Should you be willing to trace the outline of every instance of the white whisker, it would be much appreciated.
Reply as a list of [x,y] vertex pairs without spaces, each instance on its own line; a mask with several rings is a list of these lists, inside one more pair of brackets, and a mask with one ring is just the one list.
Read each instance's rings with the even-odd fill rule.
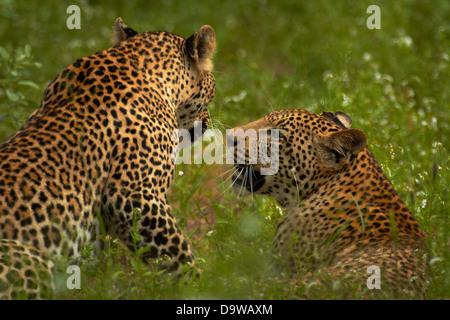
[[238,195],[240,198],[243,194],[245,190],[245,185],[247,184],[248,176],[248,172],[249,170],[247,166],[243,168],[245,169],[243,184],[242,182],[241,187],[239,191]]
[[[245,168],[242,168],[240,172],[238,173],[240,174],[237,174],[235,179],[231,182],[230,186],[226,188],[222,194],[222,195],[229,191],[233,186],[237,180],[238,180],[242,173]],[[235,173],[239,171],[238,167],[237,169],[236,167]],[[231,176],[232,179],[234,173]]]
[[234,173],[237,172],[238,169],[233,166],[232,168],[220,174],[216,179],[220,179],[227,175],[229,176],[224,180],[222,178],[222,184],[226,183],[227,182],[231,179]]

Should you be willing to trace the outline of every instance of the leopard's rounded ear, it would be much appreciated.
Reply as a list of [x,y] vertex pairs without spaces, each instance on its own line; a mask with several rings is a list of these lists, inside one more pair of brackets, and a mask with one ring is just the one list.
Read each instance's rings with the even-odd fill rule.
[[341,111],[337,111],[336,113],[335,111],[335,116],[338,120],[343,126],[346,129],[350,129],[352,124],[352,120],[349,115]]
[[341,131],[331,133],[324,135],[320,135],[316,137],[318,156],[319,161],[324,165],[329,168],[337,170],[341,168],[351,160],[352,156],[356,156],[365,149],[367,142],[367,136],[362,130],[356,129],[346,129]]
[[122,18],[118,17],[114,22],[112,38],[111,41],[113,46],[118,46],[121,42],[130,38],[139,33],[136,31],[124,24]]
[[352,119],[345,113],[341,111],[338,111],[334,113],[329,111],[325,111],[320,114],[320,115],[325,117],[331,120],[337,124],[341,127],[345,129],[350,129],[352,124]]
[[204,25],[194,34],[186,40],[186,49],[190,57],[196,65],[198,70],[208,72],[212,71],[213,64],[211,58],[215,49],[216,41],[214,29],[208,25]]

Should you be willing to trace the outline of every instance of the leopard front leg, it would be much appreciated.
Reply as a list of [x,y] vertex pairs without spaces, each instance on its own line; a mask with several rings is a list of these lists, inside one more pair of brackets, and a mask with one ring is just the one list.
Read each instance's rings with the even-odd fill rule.
[[[132,250],[138,250],[143,247],[148,247],[140,257],[146,261],[150,259],[166,258],[162,264],[171,272],[178,273],[184,263],[192,264],[194,259],[188,241],[179,227],[170,207],[167,202],[167,194],[176,164],[171,158],[171,148],[159,148],[157,153],[154,145],[151,150],[143,150],[137,151],[142,144],[141,140],[136,139],[136,143],[121,150],[113,161],[109,177],[103,191],[101,205],[101,212],[107,232],[118,237]],[[138,235],[138,239],[132,236],[132,232]]]
[[[152,196],[153,200],[147,200],[145,195],[140,192],[133,191],[123,188],[119,190],[115,189],[110,186],[106,194],[103,198],[102,209],[102,215],[107,233],[114,235],[121,239],[129,249],[138,251],[144,247],[148,247],[141,256],[144,262],[149,262],[159,258],[163,258],[162,266],[170,272],[178,273],[181,269],[182,264],[192,264],[194,260],[188,241],[179,227],[169,205],[165,203],[165,199],[158,199]],[[133,233],[139,237],[133,236]]]

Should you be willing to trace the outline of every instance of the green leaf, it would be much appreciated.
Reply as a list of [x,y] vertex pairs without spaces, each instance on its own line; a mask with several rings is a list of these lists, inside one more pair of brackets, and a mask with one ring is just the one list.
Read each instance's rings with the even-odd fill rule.
[[142,255],[151,249],[152,246],[143,246],[145,247],[141,247],[138,251],[138,256],[141,256]]
[[6,92],[6,94],[9,100],[13,102],[17,102],[19,99],[19,95],[14,93],[9,89],[7,89]]
[[216,218],[216,224],[230,224],[230,222],[226,220],[218,218],[217,220]]
[[19,81],[19,83],[17,84],[30,87],[37,89],[39,89],[39,86],[35,83],[31,81]]

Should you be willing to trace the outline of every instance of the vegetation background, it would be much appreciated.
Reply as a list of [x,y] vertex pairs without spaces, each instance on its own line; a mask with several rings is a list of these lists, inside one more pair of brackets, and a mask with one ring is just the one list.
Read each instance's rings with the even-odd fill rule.
[[[4,140],[20,128],[39,103],[46,86],[64,68],[76,59],[109,47],[113,21],[120,16],[126,24],[139,31],[164,30],[188,37],[206,23],[216,30],[217,48],[215,55],[216,96],[210,107],[214,127],[223,130],[257,119],[276,109],[301,108],[315,112],[343,110],[353,118],[353,127],[363,129],[368,135],[368,144],[398,192],[417,218],[426,235],[426,241],[432,253],[432,279],[428,285],[428,299],[450,299],[449,259],[450,111],[450,4],[449,0],[345,1],[318,0],[188,1],[119,1],[72,0],[26,1],[0,0],[0,142]],[[271,245],[277,222],[284,213],[272,199],[259,196],[238,199],[230,189],[229,168],[215,165],[182,165],[177,168],[171,198],[175,215],[193,243],[202,276],[185,282],[176,281],[142,265],[140,259],[126,253],[116,239],[106,238],[108,249],[100,259],[89,258],[89,246],[82,260],[82,290],[65,290],[65,274],[60,277],[60,290],[56,298],[73,299],[291,299],[304,289],[287,285],[271,272]],[[73,3],[81,8],[81,30],[68,30],[66,8]],[[381,8],[381,29],[368,30],[366,8],[374,3]],[[320,291],[315,298],[332,299],[350,296],[338,284]]]

